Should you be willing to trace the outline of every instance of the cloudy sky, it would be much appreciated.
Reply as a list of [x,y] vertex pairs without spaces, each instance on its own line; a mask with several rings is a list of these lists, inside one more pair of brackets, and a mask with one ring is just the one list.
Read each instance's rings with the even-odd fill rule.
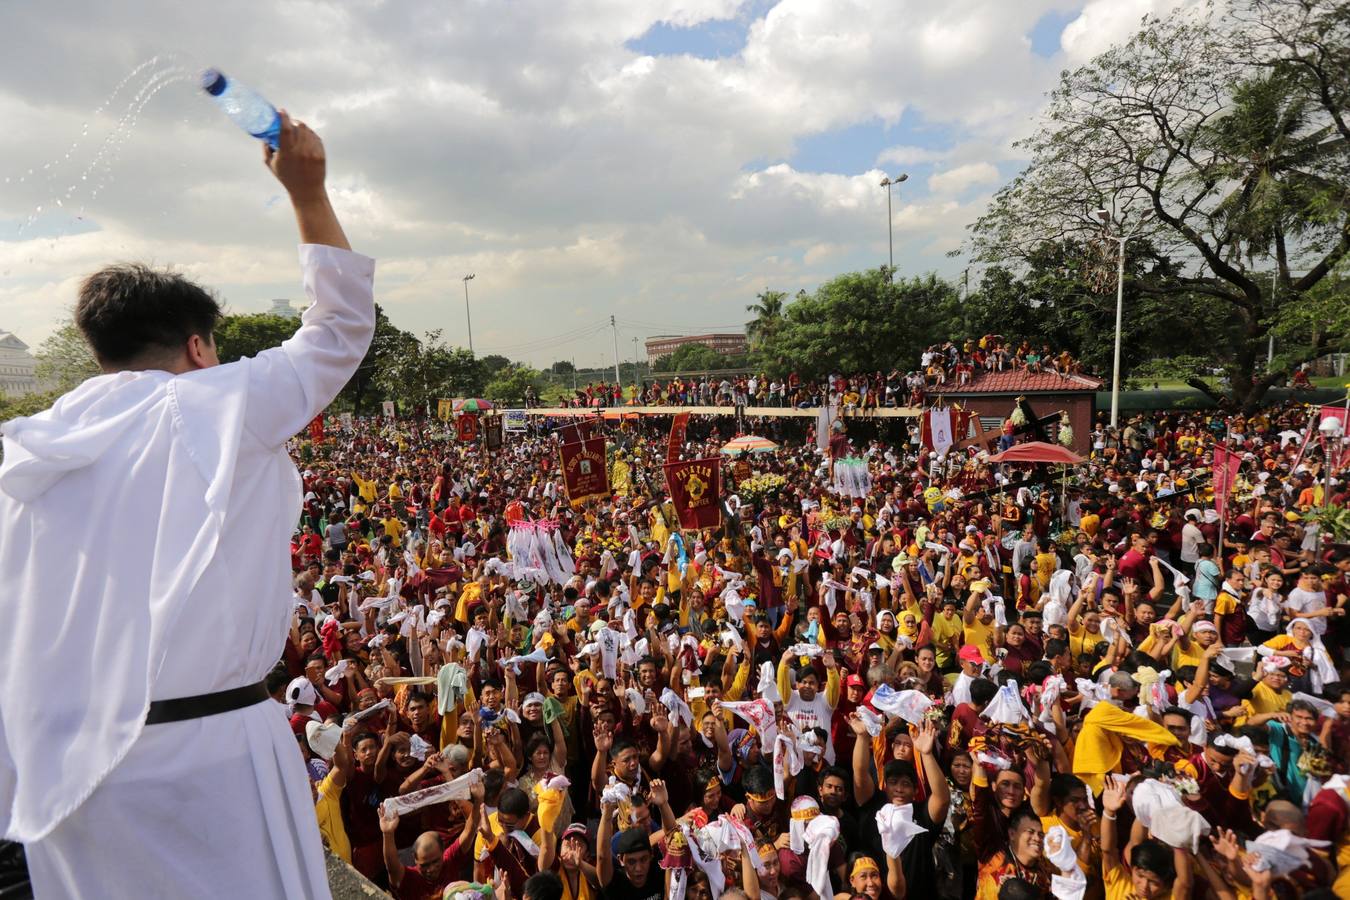
[[397,325],[418,332],[441,327],[451,342],[466,344],[462,276],[469,272],[475,348],[545,366],[557,359],[613,364],[608,316],[618,318],[621,357],[633,358],[633,337],[739,327],[757,291],[810,289],[834,274],[886,262],[886,174],[910,174],[894,195],[895,255],[900,272],[960,275],[964,262],[947,257],[992,192],[1021,167],[1010,143],[1030,129],[1057,74],[1132,32],[1141,15],[1171,6],[1170,0],[757,0],[233,0],[229,4],[147,0],[130,5],[84,0],[9,3],[0,79],[0,325],[36,347],[71,306],[79,276],[110,260],[137,259],[175,266],[219,291],[233,312],[262,311],[273,297],[299,298],[291,215],[252,140],[232,127],[185,75],[210,64],[237,76],[318,129],[328,149],[330,187],[354,247],[378,258],[377,297]]

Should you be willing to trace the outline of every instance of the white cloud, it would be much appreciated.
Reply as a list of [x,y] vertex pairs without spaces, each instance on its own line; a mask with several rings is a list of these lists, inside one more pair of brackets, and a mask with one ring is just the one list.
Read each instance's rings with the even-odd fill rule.
[[987,162],[965,164],[933,174],[928,178],[928,187],[934,194],[949,195],[962,193],[972,186],[996,183],[1001,177],[997,167]]
[[1088,0],[1078,17],[1065,26],[1060,38],[1061,48],[1072,65],[1081,65],[1116,43],[1126,40],[1139,26],[1145,16],[1162,16],[1179,7],[1196,8],[1204,5],[1205,0]]
[[[293,225],[280,189],[258,165],[258,152],[186,80],[168,85],[110,148],[118,160],[81,181],[79,174],[126,107],[126,91],[103,114],[92,114],[129,65],[162,47],[182,48],[174,62],[188,71],[210,63],[246,81],[320,129],[330,156],[330,187],[353,245],[380,258],[376,290],[398,325],[416,331],[443,326],[449,339],[462,340],[462,274],[471,271],[476,346],[531,346],[527,359],[544,365],[566,352],[597,361],[610,355],[609,337],[537,350],[538,343],[613,313],[634,322],[735,322],[757,290],[810,288],[839,271],[882,263],[887,249],[882,166],[938,166],[929,179],[913,177],[893,196],[897,262],[907,272],[955,266],[943,256],[981,208],[970,190],[992,186],[1062,64],[1032,54],[1025,36],[1044,13],[1064,1],[782,0],[751,25],[742,51],[719,59],[640,55],[625,45],[661,22],[683,29],[747,15],[747,0],[520,0],[507,4],[355,1],[237,0],[226,19],[199,4],[144,0],[135,18],[96,0],[52,0],[6,18],[7,53],[0,57],[0,180],[0,228],[71,189],[66,209],[80,209],[100,230],[72,236],[61,218],[43,218],[27,239],[0,243],[0,325],[37,344],[72,298],[77,276],[113,259],[142,258],[177,264],[217,289],[238,310],[264,309],[272,296],[297,296]],[[800,141],[876,121],[897,128],[895,141],[866,172],[842,162],[818,173],[787,163]],[[90,132],[68,160],[65,155],[86,121]],[[1102,16],[1106,3],[1088,0],[1084,16]]]

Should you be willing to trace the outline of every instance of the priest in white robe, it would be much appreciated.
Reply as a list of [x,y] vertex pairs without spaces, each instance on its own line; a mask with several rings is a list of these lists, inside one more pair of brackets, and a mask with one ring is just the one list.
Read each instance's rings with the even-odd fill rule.
[[293,608],[287,543],[301,506],[301,482],[284,444],[335,397],[360,364],[374,332],[373,261],[351,252],[324,188],[325,156],[317,134],[284,116],[279,148],[265,160],[290,195],[300,228],[302,281],[311,304],[292,339],[253,358],[218,366],[210,328],[220,310],[208,294],[180,277],[133,266],[103,270],[86,282],[75,316],[104,370],[37,415],[5,423],[0,480],[0,733],[0,834],[23,843],[38,898],[328,898],[322,847],[304,766],[283,707],[269,698],[261,684],[281,656]]

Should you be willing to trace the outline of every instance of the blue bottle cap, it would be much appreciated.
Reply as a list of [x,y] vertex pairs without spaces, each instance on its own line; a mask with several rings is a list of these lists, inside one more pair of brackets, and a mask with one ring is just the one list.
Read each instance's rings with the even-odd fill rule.
[[200,80],[201,87],[204,91],[213,96],[218,96],[224,91],[227,85],[226,77],[218,70],[214,68],[208,68],[201,73]]

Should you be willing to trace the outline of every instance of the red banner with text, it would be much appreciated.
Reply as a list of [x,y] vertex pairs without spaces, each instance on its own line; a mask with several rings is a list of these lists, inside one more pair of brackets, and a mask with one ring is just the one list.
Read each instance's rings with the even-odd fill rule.
[[562,471],[569,501],[574,507],[592,499],[602,499],[610,496],[606,456],[606,441],[602,436],[585,440],[562,444],[559,451]]
[[720,481],[720,458],[709,458],[667,464],[664,468],[668,487],[672,502],[676,509],[682,529],[691,530],[716,527],[721,524]]
[[673,463],[679,459],[685,440],[690,413],[686,411],[677,414],[673,417],[668,442],[666,463]]

